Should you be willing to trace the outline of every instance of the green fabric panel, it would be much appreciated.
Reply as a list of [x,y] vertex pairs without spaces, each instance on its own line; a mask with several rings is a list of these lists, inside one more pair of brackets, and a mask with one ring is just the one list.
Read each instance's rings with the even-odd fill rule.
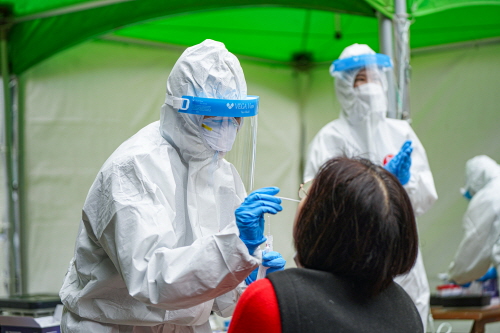
[[416,48],[467,41],[496,37],[500,36],[500,6],[477,6],[479,7],[458,8],[422,17],[417,17],[410,29],[410,42],[411,48]]
[[[224,42],[227,48],[235,54],[283,62],[291,61],[294,54],[300,52],[307,52],[311,53],[315,62],[330,61],[338,57],[343,48],[356,42],[369,44],[374,49],[378,49],[378,22],[376,18],[350,15],[345,14],[341,15],[331,12],[290,8],[247,8],[189,14],[151,22],[119,30],[115,34],[121,36],[142,39],[146,36],[148,40],[184,46],[194,45],[208,38]],[[336,38],[336,26],[341,34],[340,38]],[[243,22],[253,22],[250,24],[240,24]]]
[[500,0],[407,0],[408,4],[408,11],[414,16],[422,16],[432,14],[446,10],[457,8],[472,8],[476,6],[491,5],[500,5]]
[[[237,1],[229,0],[206,1],[192,0],[175,1],[155,0],[142,0],[121,3],[53,17],[20,23],[13,26],[10,36],[10,55],[13,73],[20,73],[50,56],[66,48],[115,29],[152,19],[177,14],[206,10],[250,6],[269,5],[269,1],[263,0],[241,0]],[[374,12],[371,6],[362,0],[353,1],[345,0],[339,0],[334,2],[323,0],[312,0],[305,2],[301,0],[274,0],[273,4],[277,6],[298,7],[305,7],[324,10],[350,12],[358,15],[373,16]],[[251,23],[252,24],[258,20],[254,18]],[[241,22],[246,26],[249,22]]]
[[[366,2],[370,4],[373,8],[387,16],[392,18],[392,16],[394,12],[394,0],[366,0]],[[409,1],[411,0],[406,0]]]
[[14,11],[16,17],[32,14],[65,7],[77,4],[89,2],[93,2],[94,1],[82,0],[14,0],[12,1],[1,1],[4,3],[12,3]]
[[[185,46],[196,44],[207,38],[223,41],[236,54],[287,63],[296,52],[311,52],[314,62],[325,62],[336,58],[343,48],[355,42],[368,44],[378,50],[378,27],[373,8],[389,14],[393,11],[393,0],[328,1],[324,0],[302,1],[273,0],[273,4],[282,6],[269,8],[269,2],[244,0],[237,1],[227,0],[208,1],[190,0],[184,1],[143,0],[115,4],[63,15],[15,24],[10,33],[10,55],[13,73],[18,74],[58,52],[89,39],[114,31],[119,36]],[[416,18],[411,30],[410,47],[414,48],[500,36],[500,25],[497,18],[500,13],[500,5],[465,7],[485,3],[500,3],[500,0],[477,1],[425,0],[407,1]],[[82,3],[81,0],[50,0],[43,1],[21,0],[15,2],[16,16]],[[462,6],[436,14],[422,16],[453,5]],[[336,14],[332,11],[356,13],[356,15]]]

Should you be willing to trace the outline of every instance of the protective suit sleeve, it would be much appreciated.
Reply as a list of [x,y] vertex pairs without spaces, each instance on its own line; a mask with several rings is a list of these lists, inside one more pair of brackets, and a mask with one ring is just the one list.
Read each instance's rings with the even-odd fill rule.
[[233,314],[236,304],[244,290],[246,289],[246,283],[242,282],[233,290],[227,293],[217,297],[214,301],[212,311],[219,316],[225,318],[229,317]]
[[[500,221],[498,216],[492,207],[490,200],[483,200],[479,195],[472,199],[466,212],[463,219],[464,236],[455,255],[454,261],[450,265],[448,273],[450,280],[454,281],[458,284],[463,284],[477,279],[481,277],[486,273],[492,262],[492,251],[498,239],[500,230]],[[488,194],[482,193],[483,197]]]
[[427,326],[427,322],[430,309],[430,289],[421,252],[419,248],[416,262],[413,268],[406,274],[397,276],[393,279],[397,283],[407,292],[415,304],[422,320],[425,332]]
[[404,187],[409,195],[414,211],[416,217],[423,215],[435,202],[438,198],[434,183],[433,176],[431,172],[425,150],[419,139],[408,124],[409,134],[409,138],[408,139],[412,141],[413,150],[412,155],[412,163],[410,169],[410,180]]
[[105,182],[101,200],[95,201],[102,205],[100,221],[109,221],[107,225],[98,227],[97,237],[99,242],[106,252],[124,281],[131,296],[143,303],[167,310],[186,309],[211,300],[236,288],[259,263],[258,259],[249,255],[248,250],[235,232],[221,232],[195,240],[191,245],[177,248],[176,228],[186,228],[190,226],[174,225],[172,221],[173,214],[168,201],[154,182],[149,182],[146,174],[138,175],[137,171],[123,170],[117,166]]
[[488,280],[498,278],[497,271],[496,267],[492,267],[480,278],[476,280],[482,282],[483,282]]
[[[220,296],[215,299],[212,309],[218,316],[223,317],[227,317],[232,316],[237,303],[242,293],[247,289],[247,283],[243,280],[235,289],[225,294]],[[254,256],[257,257],[260,261],[262,256],[262,252],[260,248],[257,248],[254,253]]]

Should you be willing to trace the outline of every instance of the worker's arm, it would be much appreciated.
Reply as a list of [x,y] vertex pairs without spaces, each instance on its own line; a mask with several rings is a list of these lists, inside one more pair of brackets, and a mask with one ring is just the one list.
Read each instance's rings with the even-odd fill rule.
[[450,265],[448,274],[451,280],[459,284],[463,284],[478,279],[486,273],[491,264],[492,249],[498,238],[498,218],[489,200],[484,200],[480,197],[475,197],[471,201],[463,219],[463,225],[465,233],[457,251],[454,260]]
[[414,212],[417,217],[423,214],[435,203],[438,198],[433,178],[424,147],[412,129],[408,124],[410,134],[408,139],[412,141],[413,152],[411,153],[412,163],[410,169],[410,181],[404,186],[411,200]]
[[261,261],[257,258],[250,255],[244,243],[240,240],[235,223],[231,223],[217,234],[198,238],[189,246],[178,247],[177,242],[181,235],[192,226],[178,222],[174,223],[175,211],[153,182],[147,182],[143,174],[140,180],[135,172],[126,173],[117,166],[108,179],[103,180],[110,183],[101,187],[105,190],[98,202],[103,206],[101,210],[105,216],[100,217],[102,221],[107,221],[105,226],[100,227],[101,231],[96,233],[98,240],[121,275],[131,296],[148,305],[172,311],[190,308],[209,301],[234,289],[242,282]]

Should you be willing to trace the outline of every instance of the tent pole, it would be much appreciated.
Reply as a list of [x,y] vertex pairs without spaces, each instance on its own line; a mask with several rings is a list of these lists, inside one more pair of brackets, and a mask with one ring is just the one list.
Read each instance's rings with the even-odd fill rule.
[[22,295],[21,261],[19,205],[17,174],[17,158],[14,158],[17,151],[14,146],[13,115],[12,93],[8,59],[8,41],[7,37],[9,29],[9,25],[3,24],[0,27],[0,66],[3,85],[4,111],[4,147],[7,188],[8,231],[9,261],[9,296]]
[[[381,13],[377,11],[377,15],[379,23],[379,34],[380,52],[387,55],[392,59],[394,59],[393,44],[393,25],[392,20],[387,17]],[[396,89],[394,77],[394,71],[390,71],[387,76],[388,86],[388,110],[387,117],[392,118],[396,118]]]
[[409,59],[410,55],[409,36],[410,21],[408,19],[406,0],[395,0],[394,4],[395,10],[394,21],[395,37],[395,70],[398,90],[397,103],[397,113],[396,118],[410,120],[409,88],[410,74],[410,68]]

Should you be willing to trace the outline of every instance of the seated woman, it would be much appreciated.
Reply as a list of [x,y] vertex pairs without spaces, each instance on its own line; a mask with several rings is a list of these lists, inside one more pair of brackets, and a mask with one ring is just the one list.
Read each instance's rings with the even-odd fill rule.
[[252,332],[280,333],[299,332],[385,332],[423,332],[423,326],[418,312],[413,302],[403,289],[392,280],[394,276],[408,272],[414,264],[417,256],[418,238],[413,210],[408,195],[398,180],[389,172],[365,159],[350,159],[341,157],[329,160],[321,168],[306,195],[299,205],[295,219],[293,233],[297,267],[274,273],[250,285],[239,300],[229,327],[229,333]]

